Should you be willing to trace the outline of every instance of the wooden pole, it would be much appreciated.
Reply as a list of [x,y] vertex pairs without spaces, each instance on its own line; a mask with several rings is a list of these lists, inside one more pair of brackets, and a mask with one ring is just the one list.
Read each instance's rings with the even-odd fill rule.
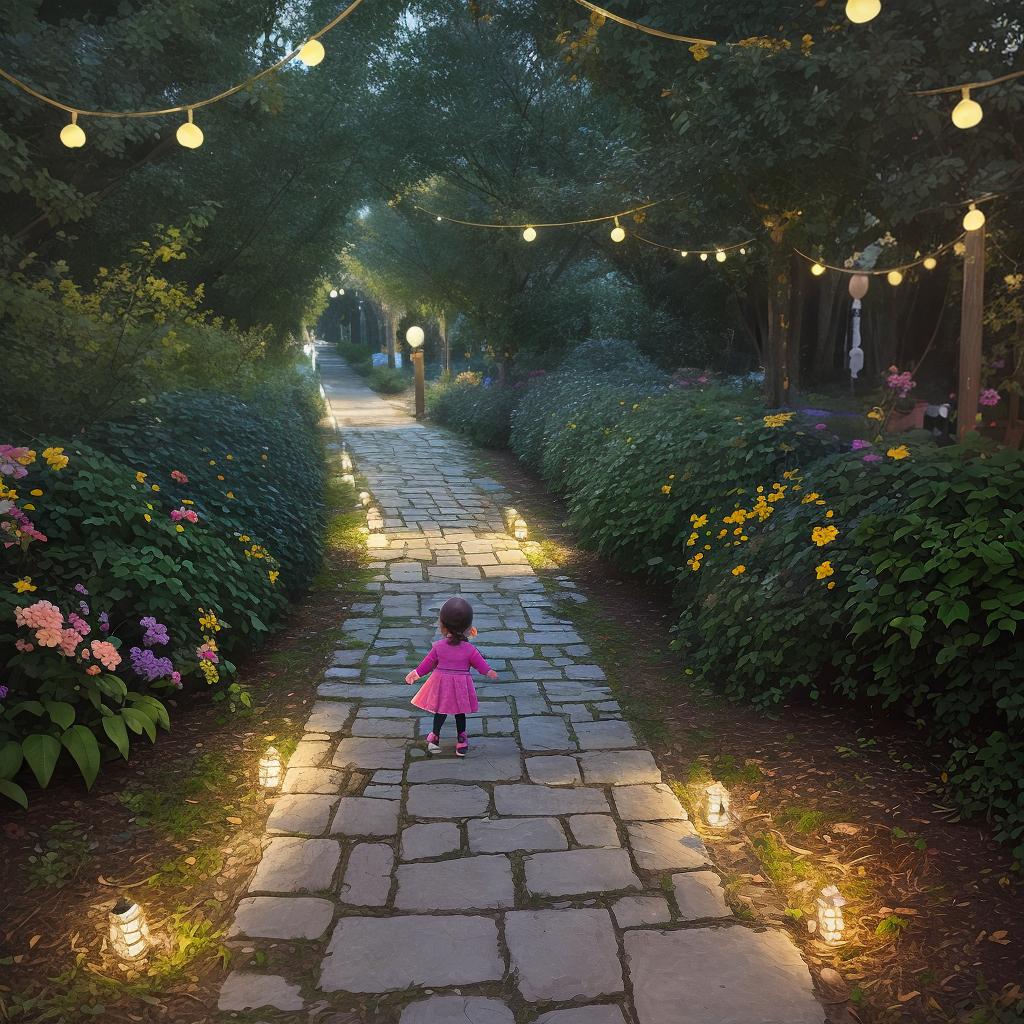
[[443,308],[438,317],[438,324],[443,346],[444,372],[449,375],[451,371],[450,352],[450,347],[448,338],[446,314]]
[[983,226],[976,230],[966,232],[966,247],[963,266],[963,288],[960,339],[959,374],[957,395],[958,440],[963,441],[968,433],[976,429],[980,390],[983,325],[985,230]]
[[415,413],[416,419],[423,419],[425,415],[425,389],[424,366],[424,354],[422,349],[416,349],[411,354],[415,375]]

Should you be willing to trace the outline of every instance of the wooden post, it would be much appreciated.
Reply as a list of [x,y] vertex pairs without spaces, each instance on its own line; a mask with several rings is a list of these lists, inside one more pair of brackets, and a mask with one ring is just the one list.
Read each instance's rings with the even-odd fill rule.
[[423,419],[425,415],[425,388],[424,365],[424,354],[422,348],[417,348],[410,354],[414,366],[415,378],[415,419]]
[[789,253],[779,244],[774,246],[769,261],[769,286],[767,343],[765,355],[765,391],[766,405],[771,408],[789,405],[790,393],[790,329],[791,287]]
[[396,362],[396,334],[398,318],[393,313],[390,307],[386,305],[382,305],[384,324],[387,358],[387,364],[389,368],[395,368]]
[[450,374],[451,370],[450,351],[447,329],[446,312],[442,309],[438,318],[438,325],[443,347],[443,360],[444,370],[446,374]]
[[984,226],[976,230],[966,232],[965,240],[966,248],[963,264],[963,284],[957,405],[958,439],[962,442],[968,433],[975,430],[979,404],[983,325],[985,230]]

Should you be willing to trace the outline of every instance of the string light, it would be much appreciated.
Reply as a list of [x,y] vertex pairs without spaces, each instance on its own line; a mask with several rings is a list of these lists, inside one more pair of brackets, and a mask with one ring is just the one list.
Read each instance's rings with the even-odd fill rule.
[[314,67],[320,64],[323,60],[325,56],[325,49],[319,39],[311,38],[301,47],[297,55],[299,60],[308,67]]
[[1024,70],[1019,70],[984,81],[977,81],[932,89],[915,91],[912,95],[922,97],[959,93],[961,97],[951,112],[951,120],[956,127],[966,130],[979,124],[983,118],[982,106],[971,95],[972,91],[991,87],[1024,77]]
[[720,263],[724,263],[727,258],[727,253],[723,250],[719,249],[715,255],[716,261]]
[[826,267],[822,264],[816,261],[811,267],[811,273],[815,276],[820,276],[825,273]]
[[922,262],[922,266],[927,270],[934,270],[937,265],[937,259],[932,256],[927,256]]
[[971,98],[969,87],[963,87],[962,92],[962,98],[953,109],[951,116],[951,120],[956,127],[966,130],[979,124],[983,117],[983,110],[979,103]]
[[903,273],[898,270],[892,270],[887,273],[887,280],[890,285],[894,287],[899,286],[903,280]]
[[626,237],[625,229],[622,228],[617,217],[613,220],[615,225],[610,233],[611,240],[616,243],[620,243],[624,241]]
[[701,252],[700,255],[700,259],[702,262],[706,262],[708,258],[708,253],[706,252]]
[[716,41],[676,34],[655,28],[623,17],[605,9],[587,0],[575,0],[581,5],[595,14],[624,26],[640,31],[653,36],[679,42],[708,47],[717,45]]
[[63,127],[60,133],[60,140],[65,147],[70,148],[80,148],[85,145],[86,138],[85,131],[77,124],[78,113],[74,111],[71,114],[71,122]]
[[964,217],[962,224],[965,231],[971,232],[979,229],[985,224],[986,220],[983,211],[977,208],[974,203],[971,203],[968,211]]
[[195,149],[201,146],[204,140],[204,135],[202,131],[198,126],[194,124],[193,115],[193,111],[190,107],[188,111],[188,120],[179,126],[176,133],[176,138],[180,145],[186,148]]
[[339,294],[338,290],[336,289],[331,289],[330,293],[329,293],[331,298],[337,298]]
[[847,18],[856,25],[866,23],[877,17],[881,10],[881,0],[847,0],[845,11]]
[[532,226],[528,226],[523,230],[522,237],[527,242],[533,242],[537,237],[537,232]]
[[686,258],[688,255],[688,251],[682,250],[680,254],[682,258]]

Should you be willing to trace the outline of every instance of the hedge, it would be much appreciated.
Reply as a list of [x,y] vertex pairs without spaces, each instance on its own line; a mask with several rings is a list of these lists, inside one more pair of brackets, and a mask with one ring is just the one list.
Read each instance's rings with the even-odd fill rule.
[[127,758],[131,739],[170,725],[163,697],[186,686],[213,685],[231,702],[249,700],[235,680],[235,659],[256,646],[318,569],[323,519],[323,459],[317,435],[319,400],[309,383],[287,374],[257,388],[248,401],[210,392],[182,392],[135,404],[128,418],[95,426],[82,438],[43,438],[28,445],[0,447],[0,525],[8,542],[0,566],[0,657],[7,664],[0,679],[0,793],[25,804],[25,791],[14,779],[24,762],[45,787],[65,751],[91,786],[103,757],[115,751]]

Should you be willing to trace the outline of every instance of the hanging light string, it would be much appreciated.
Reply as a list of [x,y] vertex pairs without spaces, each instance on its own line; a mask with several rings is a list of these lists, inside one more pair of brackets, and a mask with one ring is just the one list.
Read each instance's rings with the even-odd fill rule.
[[645,33],[653,36],[673,41],[708,47],[718,45],[717,41],[672,33],[637,22],[616,14],[587,0],[576,0],[576,2],[593,13],[619,24]]
[[678,253],[685,258],[690,255],[703,256],[716,256],[720,253],[726,254],[737,251],[745,256],[747,247],[753,243],[753,237],[748,238],[743,241],[723,246],[715,246],[711,248],[689,248],[682,246],[669,246],[633,232],[631,237],[645,244],[664,250]]
[[323,59],[324,49],[319,39],[347,18],[362,4],[364,0],[353,0],[335,17],[280,60],[233,86],[212,96],[192,102],[157,109],[133,111],[90,110],[62,102],[35,89],[1,67],[0,77],[37,100],[71,114],[76,123],[78,117],[128,118],[143,118],[164,116],[175,113],[190,111],[211,105],[238,93],[264,78],[275,73],[297,56],[310,66],[315,66]]
[[962,97],[951,113],[951,119],[958,128],[967,129],[976,126],[983,118],[982,106],[971,96],[971,92],[1001,84],[1024,77],[1024,70],[1018,70],[989,80],[966,83],[912,92],[915,97],[923,97],[959,93]]
[[944,244],[927,254],[905,263],[881,269],[848,268],[828,263],[821,259],[810,255],[795,247],[793,251],[799,256],[814,266],[823,268],[830,271],[851,276],[886,276],[894,272],[901,273],[935,260],[940,256],[953,249],[964,240],[966,234],[961,234],[956,238]]

